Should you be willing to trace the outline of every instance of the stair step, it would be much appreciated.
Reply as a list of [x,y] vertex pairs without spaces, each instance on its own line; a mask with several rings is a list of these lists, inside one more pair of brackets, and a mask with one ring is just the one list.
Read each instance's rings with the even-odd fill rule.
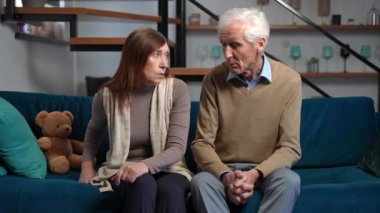
[[[124,12],[119,12],[104,10],[93,9],[80,7],[70,7],[64,8],[50,7],[52,8],[44,7],[16,7],[14,11],[15,15],[39,15],[37,16],[46,15],[87,15],[104,17],[108,17],[122,19],[137,20],[142,21],[161,22],[161,17],[159,16],[144,15]],[[174,24],[180,24],[182,20],[175,18],[169,18],[167,22]]]
[[71,50],[72,51],[121,51],[123,45],[125,41],[125,38],[119,37],[121,38],[104,38],[84,37],[79,37],[81,38],[75,37],[73,37],[69,39],[69,42]]

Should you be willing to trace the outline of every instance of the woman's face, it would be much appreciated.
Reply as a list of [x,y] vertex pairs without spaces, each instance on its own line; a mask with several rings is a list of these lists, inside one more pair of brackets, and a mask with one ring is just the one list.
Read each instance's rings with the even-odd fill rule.
[[165,44],[151,53],[148,57],[147,61],[143,70],[143,75],[145,80],[144,83],[148,85],[157,85],[165,78],[165,74],[168,68],[169,64],[170,49],[167,43],[165,43]]

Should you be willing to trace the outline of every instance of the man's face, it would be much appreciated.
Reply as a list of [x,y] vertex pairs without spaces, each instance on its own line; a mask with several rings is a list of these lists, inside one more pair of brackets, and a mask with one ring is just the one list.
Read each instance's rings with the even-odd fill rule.
[[257,56],[260,55],[259,51],[256,47],[257,45],[249,42],[245,39],[244,34],[243,25],[240,23],[234,23],[221,30],[219,37],[221,45],[223,46],[223,50],[224,56],[226,60],[226,63],[232,73],[238,74],[238,75],[253,69],[257,63]]

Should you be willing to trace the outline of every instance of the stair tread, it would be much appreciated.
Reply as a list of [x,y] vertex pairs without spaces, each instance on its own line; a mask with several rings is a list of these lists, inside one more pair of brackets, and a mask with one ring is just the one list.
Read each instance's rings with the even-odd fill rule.
[[[106,17],[125,19],[144,21],[161,22],[161,16],[143,15],[139,14],[122,12],[118,12],[106,10],[93,9],[81,7],[68,7],[64,8],[52,7],[15,7],[15,14],[23,14],[34,15],[32,14],[41,15],[88,15]],[[168,21],[169,23],[178,24],[182,23],[180,19],[173,18],[169,18]]]

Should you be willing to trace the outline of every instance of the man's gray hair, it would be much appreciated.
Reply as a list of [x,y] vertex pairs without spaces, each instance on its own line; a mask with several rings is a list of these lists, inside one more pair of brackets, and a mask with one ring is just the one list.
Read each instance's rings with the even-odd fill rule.
[[228,10],[223,14],[221,16],[218,23],[218,33],[220,34],[221,30],[229,26],[230,24],[238,22],[242,23],[244,28],[244,35],[246,40],[254,44],[261,38],[264,37],[267,42],[269,37],[270,27],[267,18],[263,12],[256,8],[234,8],[229,10]]

